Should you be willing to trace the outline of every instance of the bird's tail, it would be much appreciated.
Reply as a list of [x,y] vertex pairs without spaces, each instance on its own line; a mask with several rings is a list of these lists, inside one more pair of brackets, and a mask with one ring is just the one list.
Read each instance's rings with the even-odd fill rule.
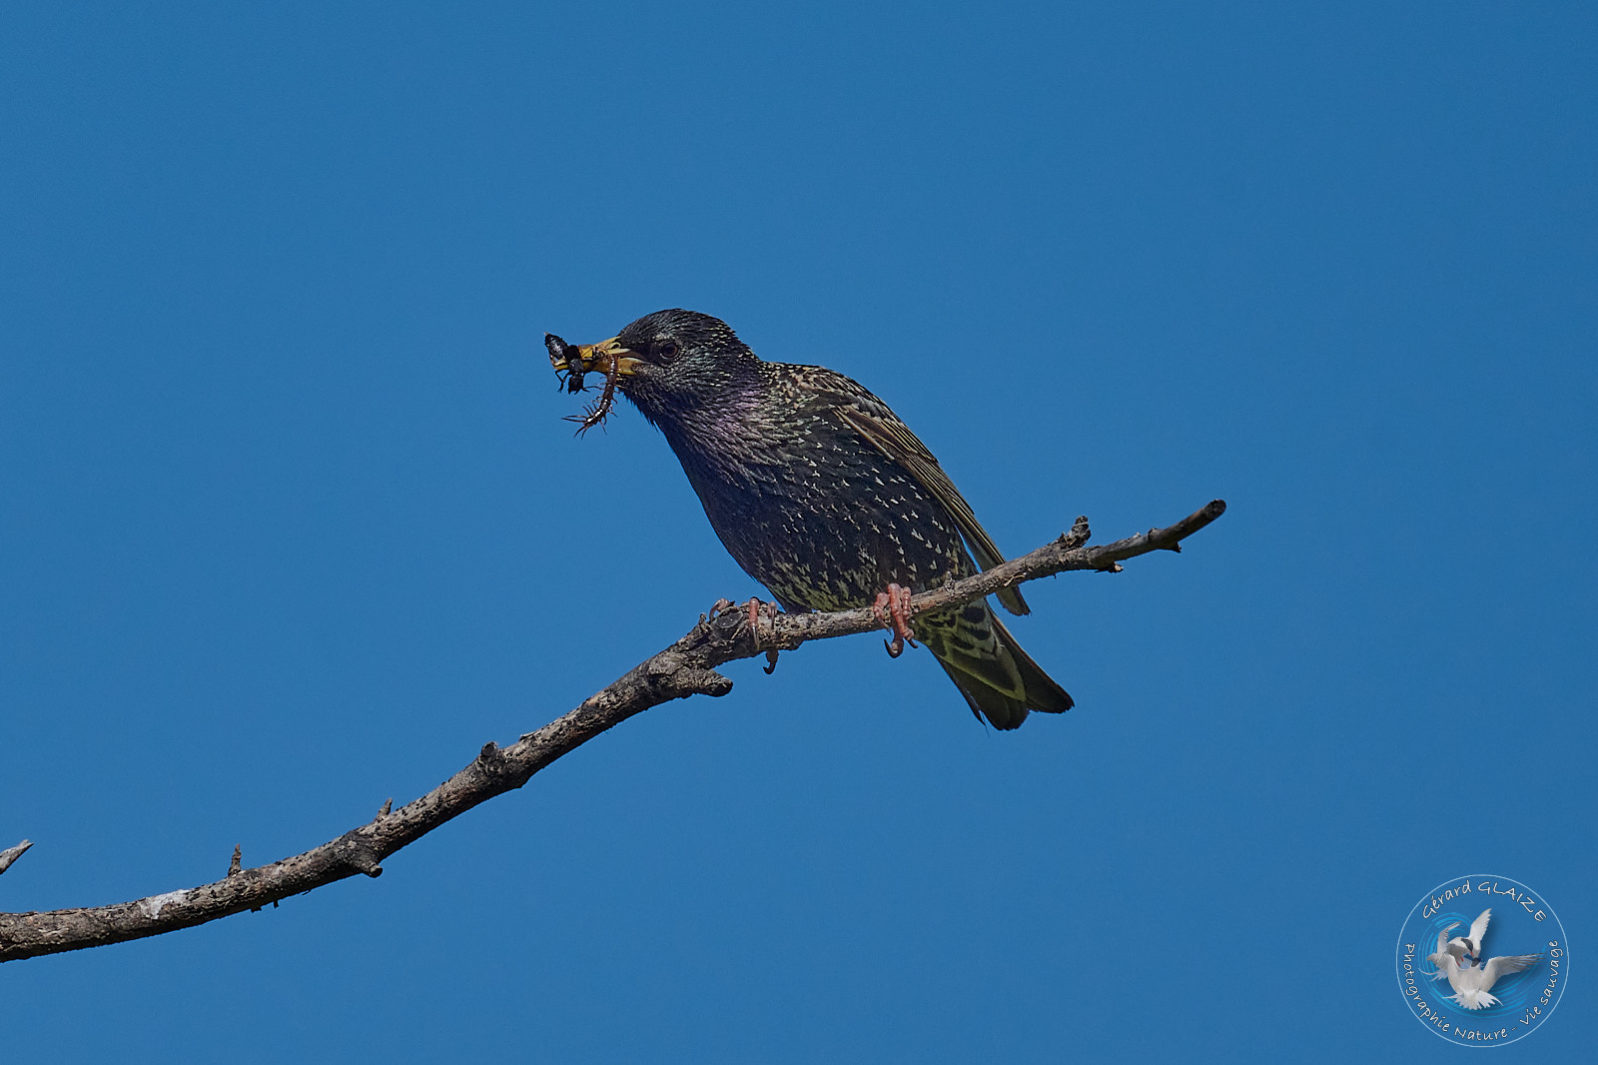
[[948,612],[915,619],[916,630],[965,697],[974,714],[987,719],[998,730],[1018,728],[1031,710],[1060,714],[1075,705],[1069,694],[1035,663],[982,600]]
[[1475,989],[1467,989],[1452,997],[1460,1005],[1467,1009],[1473,1010],[1492,1007],[1499,1004],[1499,999],[1485,990]]

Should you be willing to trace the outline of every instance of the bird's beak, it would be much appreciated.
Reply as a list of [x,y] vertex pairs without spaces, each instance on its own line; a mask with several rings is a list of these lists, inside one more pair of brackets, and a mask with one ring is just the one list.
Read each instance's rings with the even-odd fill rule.
[[619,377],[632,376],[642,361],[635,352],[623,345],[618,338],[614,337],[592,345],[579,345],[577,349],[584,372],[599,371],[603,373],[614,360]]

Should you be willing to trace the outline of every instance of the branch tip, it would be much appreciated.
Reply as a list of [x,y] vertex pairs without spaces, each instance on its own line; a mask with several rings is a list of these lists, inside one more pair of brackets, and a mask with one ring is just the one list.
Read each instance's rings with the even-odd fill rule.
[[31,840],[23,839],[20,843],[0,852],[0,874],[4,872],[33,845]]

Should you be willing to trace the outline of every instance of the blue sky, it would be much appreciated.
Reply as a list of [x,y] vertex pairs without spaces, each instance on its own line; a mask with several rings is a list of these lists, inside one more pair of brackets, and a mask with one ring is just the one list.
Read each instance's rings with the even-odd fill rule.
[[953,7],[390,4],[12,6],[0,24],[0,305],[5,323],[0,401],[0,845],[38,843],[0,882],[0,910],[110,903],[218,878],[235,843],[253,865],[303,850],[437,784],[478,750],[543,724],[683,632],[714,599],[758,592],[717,543],[665,443],[629,407],[580,441],[542,353],[543,330],[591,341],[666,305],[716,313],[767,359],[828,364],[873,388],[929,442],[1001,547],[1025,552],[1088,514],[1101,541],[1170,521],[1219,496],[1232,508],[1182,554],[1034,584],[1016,634],[1080,707],[1005,735],[982,729],[924,650],[890,662],[875,636],[803,647],[769,677],[741,662],[731,696],[654,709],[388,861],[386,873],[160,939],[0,966],[8,1045],[18,1061],[305,1060],[306,1054],[406,1062],[512,1053],[552,1061],[1282,1060],[1442,1061],[1460,1054],[1407,1017],[1392,978],[1392,939],[1420,896],[1447,878],[1483,871],[1523,880],[1554,905],[1574,946],[1564,1008],[1501,1060],[1550,1060],[1591,1046],[1584,951],[1595,925],[1594,557],[1596,17],[1590,5],[1219,5]]

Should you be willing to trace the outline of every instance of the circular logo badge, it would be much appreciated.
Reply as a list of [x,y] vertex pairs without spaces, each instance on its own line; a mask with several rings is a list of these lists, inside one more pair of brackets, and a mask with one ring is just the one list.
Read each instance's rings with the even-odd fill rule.
[[1563,992],[1569,972],[1569,950],[1563,930],[1550,904],[1523,884],[1504,876],[1477,874],[1444,881],[1417,903],[1400,931],[1396,954],[1398,986],[1411,1013],[1442,1039],[1468,1046],[1492,1046],[1513,1042],[1530,1033],[1551,1015]]

